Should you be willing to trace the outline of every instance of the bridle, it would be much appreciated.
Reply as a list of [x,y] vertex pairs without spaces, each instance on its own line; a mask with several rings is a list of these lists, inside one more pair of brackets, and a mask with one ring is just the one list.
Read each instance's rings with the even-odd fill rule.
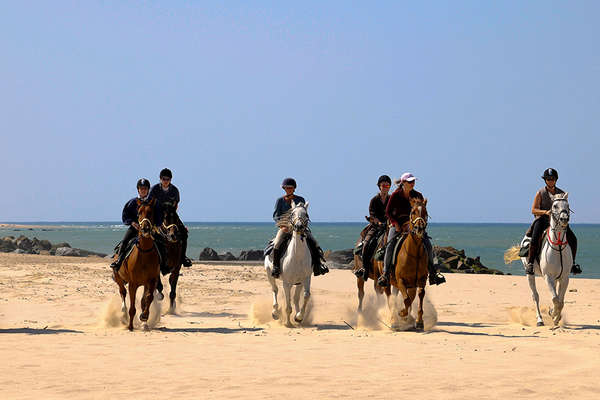
[[292,228],[293,230],[301,235],[301,238],[303,238],[307,229],[308,225],[310,221],[308,215],[298,215],[294,212],[291,217]]

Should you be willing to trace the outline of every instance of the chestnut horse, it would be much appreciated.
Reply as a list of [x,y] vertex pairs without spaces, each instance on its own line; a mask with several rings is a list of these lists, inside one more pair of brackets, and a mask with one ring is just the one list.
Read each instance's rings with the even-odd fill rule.
[[[371,258],[371,263],[372,267],[369,272],[369,279],[373,279],[374,290],[377,295],[381,295],[385,292],[388,297],[391,293],[389,287],[384,288],[378,285],[377,282],[378,278],[383,274],[383,261],[376,260],[375,256],[382,247],[385,247],[387,235],[387,228],[386,232],[380,235],[374,252]],[[365,282],[362,277],[357,277],[358,303],[357,311],[361,312],[365,293],[364,288]],[[354,271],[362,268],[363,264],[362,255],[354,254]],[[368,232],[363,231],[361,236],[355,244],[355,248],[363,240],[363,236]]]
[[[163,275],[170,274],[169,280],[170,286],[170,292],[169,296],[170,300],[169,314],[175,314],[176,306],[176,290],[182,264],[182,248],[183,246],[177,224],[179,220],[176,211],[175,207],[168,205],[164,205],[163,224],[157,229],[159,234],[165,239],[166,243],[167,256],[166,265],[168,269],[166,271],[162,271]],[[163,286],[159,275],[157,286],[158,296],[161,301],[164,297],[162,293]]]
[[[402,294],[405,308],[399,311],[399,316],[405,321],[407,321],[411,306],[418,292],[419,302],[419,307],[415,324],[415,330],[420,331],[424,330],[423,315],[423,307],[425,292],[425,287],[428,275],[428,254],[423,242],[424,237],[427,224],[428,216],[426,208],[427,200],[411,200],[411,210],[408,223],[408,231],[396,258],[395,271],[390,280],[390,284]],[[391,312],[395,312],[390,302],[390,298],[388,294],[388,302]]]
[[150,306],[153,300],[153,294],[156,287],[160,271],[159,253],[155,246],[152,235],[153,227],[153,219],[154,207],[156,199],[147,202],[137,199],[139,231],[136,244],[117,272],[113,272],[113,278],[119,287],[120,294],[122,298],[122,311],[127,312],[125,300],[127,292],[125,285],[128,284],[130,297],[129,320],[128,330],[133,331],[133,321],[136,313],[135,304],[136,292],[139,286],[144,286],[144,291],[141,302],[142,312],[139,317],[143,324],[143,329],[148,330],[147,320],[149,318]]

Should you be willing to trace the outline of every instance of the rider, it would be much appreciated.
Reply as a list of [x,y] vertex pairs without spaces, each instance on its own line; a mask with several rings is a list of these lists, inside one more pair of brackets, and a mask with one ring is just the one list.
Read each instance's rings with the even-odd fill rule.
[[[157,199],[159,206],[172,206],[177,210],[180,199],[179,191],[176,186],[171,183],[172,177],[172,173],[167,167],[161,170],[159,175],[160,183],[153,186],[150,192],[150,196]],[[178,232],[180,232],[182,243],[182,265],[189,268],[192,264],[191,260],[186,256],[188,233],[187,229],[177,214],[177,224]]]
[[[383,274],[377,282],[379,286],[385,287],[389,286],[389,277],[393,267],[392,262],[397,241],[400,240],[400,247],[408,232],[402,230],[403,227],[409,220],[411,209],[410,199],[417,199],[424,200],[422,194],[414,189],[416,179],[412,173],[406,172],[395,183],[399,185],[391,196],[387,204],[386,213],[388,220],[392,225],[389,230],[384,260],[384,269]],[[430,285],[437,285],[445,282],[445,278],[437,272],[433,263],[433,252],[431,243],[427,234],[423,235],[423,242],[428,254],[428,261],[429,281]]]
[[[556,186],[556,182],[558,179],[558,173],[554,168],[549,168],[544,171],[542,178],[546,185],[536,193],[532,207],[532,213],[535,217],[534,221],[528,232],[531,232],[531,238],[527,263],[526,268],[526,274],[530,275],[534,275],[534,262],[539,252],[541,237],[550,224],[549,216],[551,215],[552,201],[550,195],[561,194],[565,192]],[[573,258],[573,264],[571,268],[571,273],[578,274],[582,272],[580,267],[575,261],[577,246],[577,238],[568,226],[566,236],[572,252]]]
[[379,188],[379,193],[374,196],[370,201],[369,206],[369,217],[370,223],[363,241],[362,258],[362,267],[354,272],[356,276],[366,281],[368,280],[369,270],[372,266],[371,259],[375,250],[379,238],[385,231],[385,227],[387,223],[386,209],[389,199],[389,190],[391,186],[391,178],[386,175],[381,175],[378,180],[377,185]]
[[[118,259],[110,265],[117,273],[125,257],[129,242],[138,235],[139,227],[137,211],[138,207],[137,200],[145,202],[151,199],[149,194],[150,182],[144,178],[140,178],[137,182],[138,197],[130,199],[125,205],[122,212],[122,222],[129,226],[121,242],[119,249]],[[162,215],[158,201],[154,207],[153,213],[154,217],[154,224],[159,226],[162,221]],[[161,268],[163,268],[166,261],[166,255],[165,248],[159,242],[155,242],[160,253],[161,263]]]
[[[285,178],[281,185],[286,194],[282,197],[277,199],[273,215],[273,219],[277,222],[284,213],[291,209],[292,200],[296,203],[305,203],[305,199],[295,194],[294,193],[297,186],[296,181],[292,178]],[[285,239],[291,235],[287,228],[280,227],[274,240],[273,255],[273,268],[271,274],[273,277],[278,278],[281,272],[281,257],[285,249],[280,248]],[[321,263],[322,251],[309,230],[306,233],[307,244],[311,253],[313,272],[315,276],[321,275],[329,272],[328,268]]]

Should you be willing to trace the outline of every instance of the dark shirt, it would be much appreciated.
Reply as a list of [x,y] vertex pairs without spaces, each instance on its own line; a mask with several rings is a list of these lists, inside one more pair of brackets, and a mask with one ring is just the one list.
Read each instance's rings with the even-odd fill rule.
[[[280,198],[276,200],[273,216],[274,221],[277,222],[281,216],[283,214],[287,211],[291,209],[291,205],[292,199],[289,202],[284,199],[285,195]],[[304,198],[295,194],[292,200],[296,203],[306,203]]]
[[169,185],[167,191],[163,190],[160,183],[153,186],[150,191],[150,198],[156,198],[160,206],[169,205],[176,207],[180,201],[180,195],[177,187],[172,184]]
[[[386,209],[386,214],[391,223],[395,223],[401,226],[409,220],[411,209],[411,205],[409,199],[405,198],[401,187],[398,187],[390,197]],[[409,194],[410,199],[424,199],[421,193],[413,189]]]
[[[389,194],[386,198],[384,202],[383,200],[382,202],[380,194],[376,194],[371,200],[369,206],[369,215],[372,219],[374,218],[378,220],[379,222],[386,223],[387,221],[386,211],[386,207],[390,198]],[[372,221],[375,222],[377,221]]]
[[[128,201],[125,205],[122,212],[122,222],[126,225],[130,225],[134,222],[138,222],[138,208],[137,201],[140,197],[135,197]],[[158,202],[156,202],[153,212],[154,222],[155,225],[160,225],[162,222],[162,213]]]

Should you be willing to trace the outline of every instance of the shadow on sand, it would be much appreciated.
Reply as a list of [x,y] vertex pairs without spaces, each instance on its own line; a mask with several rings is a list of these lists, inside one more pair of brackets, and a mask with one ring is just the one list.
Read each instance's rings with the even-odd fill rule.
[[27,334],[34,335],[51,334],[74,333],[83,333],[85,332],[75,330],[65,329],[58,329],[38,328],[40,329],[24,327],[26,328],[18,328],[0,329],[0,334]]
[[579,325],[571,324],[567,324],[561,328],[564,328],[562,329],[575,330],[600,330],[600,325]]
[[190,317],[195,318],[193,317],[204,318],[218,318],[222,317],[231,318],[246,318],[249,316],[246,314],[239,314],[223,312],[218,313],[204,312],[192,312],[184,311],[177,315],[183,317]]
[[241,327],[239,328],[170,328],[162,327],[160,328],[156,328],[155,330],[163,332],[172,333],[211,333],[228,334],[244,332],[252,332],[263,331],[263,328],[256,328],[252,327],[246,328]]

